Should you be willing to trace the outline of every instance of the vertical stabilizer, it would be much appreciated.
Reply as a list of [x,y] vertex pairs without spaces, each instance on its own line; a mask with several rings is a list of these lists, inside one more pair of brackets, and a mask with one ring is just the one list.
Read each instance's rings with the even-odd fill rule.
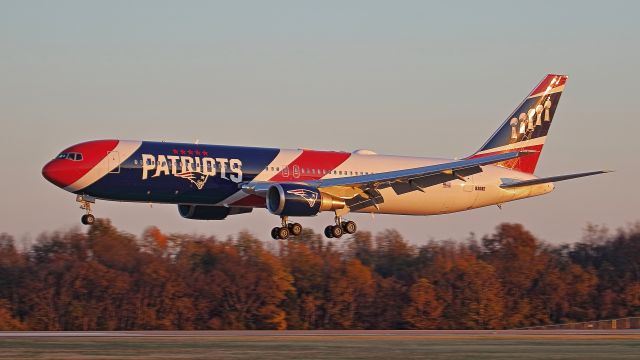
[[530,150],[537,151],[537,154],[510,160],[497,165],[520,171],[530,173],[534,172],[556,111],[562,93],[568,78],[566,75],[549,74],[538,84],[502,124],[498,129],[475,154],[469,158],[474,158],[507,152],[523,150]]

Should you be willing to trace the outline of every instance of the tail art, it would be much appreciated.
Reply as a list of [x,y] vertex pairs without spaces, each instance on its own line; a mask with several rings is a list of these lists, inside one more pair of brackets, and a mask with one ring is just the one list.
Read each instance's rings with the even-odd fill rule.
[[506,161],[497,165],[520,171],[530,173],[534,172],[550,127],[561,95],[567,80],[567,75],[549,74],[543,79],[503,123],[487,142],[470,158],[482,157],[507,152],[526,150],[536,151],[536,154]]

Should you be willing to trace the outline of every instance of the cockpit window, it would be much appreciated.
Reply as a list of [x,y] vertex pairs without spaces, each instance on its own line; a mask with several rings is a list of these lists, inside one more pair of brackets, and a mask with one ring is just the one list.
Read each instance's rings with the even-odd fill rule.
[[82,161],[83,159],[83,155],[80,153],[73,152],[71,153],[62,153],[57,156],[56,159],[68,159],[74,161]]

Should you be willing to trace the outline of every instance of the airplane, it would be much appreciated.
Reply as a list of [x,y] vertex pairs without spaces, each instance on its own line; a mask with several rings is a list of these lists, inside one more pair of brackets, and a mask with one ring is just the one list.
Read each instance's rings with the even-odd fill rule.
[[451,213],[489,206],[546,194],[553,190],[555,182],[609,172],[603,170],[548,177],[536,177],[534,172],[568,77],[564,75],[549,74],[530,92],[477,152],[460,160],[384,155],[368,150],[349,152],[288,149],[123,140],[99,140],[80,143],[65,149],[43,167],[42,174],[48,181],[76,195],[76,200],[85,212],[80,221],[88,225],[95,223],[91,205],[98,199],[131,202],[177,204],[179,214],[184,218],[199,220],[223,220],[229,216],[250,213],[255,208],[264,208],[281,218],[281,225],[273,228],[270,235],[275,239],[285,239],[302,233],[302,226],[288,218],[314,216],[322,212],[333,212],[335,223],[326,227],[324,233],[329,238],[339,238],[344,234],[354,234],[357,229],[356,223],[343,217],[350,213],[367,213],[413,215],[431,215]]

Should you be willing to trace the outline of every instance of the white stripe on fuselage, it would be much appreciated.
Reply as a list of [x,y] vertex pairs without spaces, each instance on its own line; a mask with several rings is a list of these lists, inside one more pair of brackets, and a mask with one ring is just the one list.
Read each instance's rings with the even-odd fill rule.
[[132,141],[120,140],[115,148],[111,152],[118,152],[118,162],[110,162],[109,156],[105,156],[100,162],[79,179],[69,186],[65,187],[65,190],[72,192],[84,189],[97,181],[118,167],[137,150],[139,149],[142,143],[141,141]]

